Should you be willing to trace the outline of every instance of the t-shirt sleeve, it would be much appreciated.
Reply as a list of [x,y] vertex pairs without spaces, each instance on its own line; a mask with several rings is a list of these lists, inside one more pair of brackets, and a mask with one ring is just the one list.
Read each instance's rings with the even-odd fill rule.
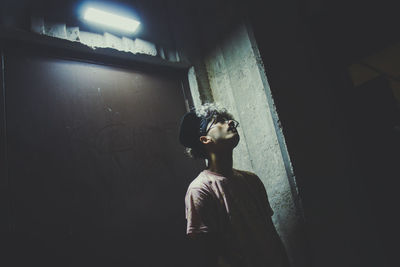
[[186,210],[187,230],[187,234],[208,233],[216,232],[216,224],[217,218],[215,202],[212,194],[204,188],[191,188],[186,192],[185,203]]

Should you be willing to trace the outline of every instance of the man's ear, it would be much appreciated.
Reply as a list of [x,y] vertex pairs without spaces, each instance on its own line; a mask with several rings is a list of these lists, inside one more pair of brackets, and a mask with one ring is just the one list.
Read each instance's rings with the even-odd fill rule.
[[200,142],[204,144],[208,144],[212,142],[212,139],[208,136],[200,136],[199,141],[200,139]]

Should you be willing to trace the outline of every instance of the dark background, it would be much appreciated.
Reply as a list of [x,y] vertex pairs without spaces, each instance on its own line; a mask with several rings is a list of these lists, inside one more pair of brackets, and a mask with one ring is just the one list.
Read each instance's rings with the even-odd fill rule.
[[[399,42],[398,27],[400,23],[395,1],[366,1],[354,0],[344,1],[300,0],[278,1],[221,1],[160,1],[156,6],[173,6],[185,2],[185,9],[198,28],[206,17],[197,15],[199,9],[219,17],[222,21],[227,20],[224,13],[226,6],[235,6],[237,21],[246,17],[251,25],[260,51],[291,159],[304,208],[306,235],[308,239],[311,266],[398,266],[397,241],[399,236],[397,214],[397,180],[400,176],[398,171],[399,151],[399,105],[390,87],[390,82],[399,77],[389,77],[384,73],[362,85],[354,85],[348,71],[349,66]],[[30,13],[42,14],[51,19],[74,23],[77,19],[72,15],[76,1],[53,2],[49,1],[1,1],[2,24],[22,29],[29,30]],[[137,36],[159,43],[174,44],[171,31],[165,21],[165,9],[155,9],[147,8],[138,14],[146,26]],[[200,34],[198,42],[203,56],[214,44]],[[139,8],[159,1],[118,1]],[[24,244],[27,240],[13,238],[13,257],[17,257],[19,244]],[[235,26],[235,21],[227,21],[227,30]],[[95,259],[100,264],[107,255]],[[28,247],[35,246],[33,240]]]

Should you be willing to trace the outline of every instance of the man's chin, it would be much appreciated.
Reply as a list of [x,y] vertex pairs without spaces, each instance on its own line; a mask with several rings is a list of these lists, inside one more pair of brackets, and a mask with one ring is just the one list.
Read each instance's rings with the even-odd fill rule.
[[226,138],[225,139],[220,141],[219,143],[224,146],[232,148],[235,148],[239,142],[240,138],[239,134],[236,133],[231,135],[226,136]]

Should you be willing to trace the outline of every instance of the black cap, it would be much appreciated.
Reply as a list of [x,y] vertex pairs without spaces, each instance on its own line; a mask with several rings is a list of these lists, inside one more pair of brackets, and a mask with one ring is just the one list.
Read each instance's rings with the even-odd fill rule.
[[192,148],[199,145],[200,143],[199,137],[207,134],[207,127],[209,123],[213,118],[216,112],[213,112],[206,117],[201,117],[197,116],[195,112],[191,111],[183,115],[180,125],[179,139],[180,143],[186,147]]
[[198,145],[200,133],[200,125],[202,120],[203,119],[199,117],[193,112],[189,112],[184,115],[183,116],[181,120],[179,134],[179,140],[180,142],[183,146],[192,148]]

